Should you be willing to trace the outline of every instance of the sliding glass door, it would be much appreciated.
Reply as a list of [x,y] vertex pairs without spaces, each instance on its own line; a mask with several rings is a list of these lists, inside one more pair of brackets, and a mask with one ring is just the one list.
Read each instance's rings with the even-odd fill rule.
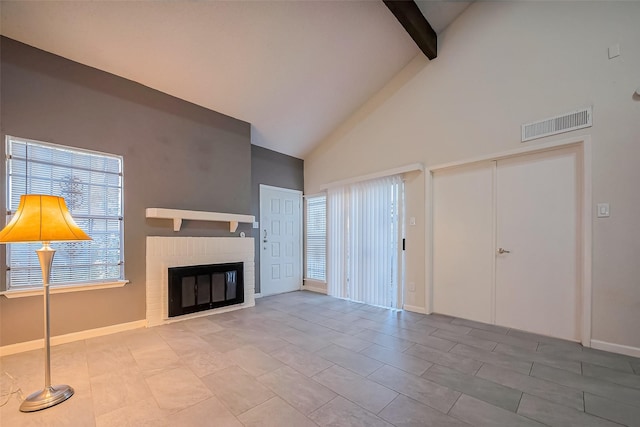
[[329,189],[327,198],[328,212],[328,293],[334,296],[383,307],[402,308],[401,278],[402,274],[401,261],[401,253],[403,197],[403,183],[400,175],[357,183],[342,187]]

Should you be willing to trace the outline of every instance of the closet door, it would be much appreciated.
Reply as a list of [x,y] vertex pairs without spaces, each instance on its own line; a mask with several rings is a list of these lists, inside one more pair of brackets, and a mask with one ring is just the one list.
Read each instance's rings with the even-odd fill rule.
[[433,176],[433,310],[437,313],[441,313],[493,324],[493,301],[494,229],[493,184],[494,162],[485,162],[480,164],[475,164],[436,171]]
[[579,168],[577,150],[569,148],[522,156],[498,161],[496,175],[497,250],[496,255],[496,324],[571,340],[579,341],[580,309],[580,298],[578,274],[579,247],[578,242],[580,194],[578,174]]

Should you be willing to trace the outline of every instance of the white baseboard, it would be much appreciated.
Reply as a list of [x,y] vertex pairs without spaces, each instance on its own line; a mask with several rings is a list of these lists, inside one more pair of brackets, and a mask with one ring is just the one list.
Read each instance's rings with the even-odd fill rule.
[[[146,326],[146,319],[137,321],[113,325],[105,327],[81,331],[68,334],[51,337],[51,345],[53,346],[97,337],[144,327]],[[36,340],[13,344],[0,347],[0,356],[4,356],[44,348],[44,339]]]
[[260,293],[255,293],[254,296],[254,298],[261,298],[262,296],[262,294]]
[[640,348],[618,344],[611,343],[592,339],[591,342],[591,347],[595,349],[602,350],[625,355],[635,357],[640,357]]
[[321,286],[316,286],[309,284],[303,284],[302,289],[303,290],[319,293],[327,295],[327,291],[325,287]]
[[403,309],[407,311],[423,314],[428,314],[426,309],[427,308],[410,305],[405,304],[404,306],[403,304]]

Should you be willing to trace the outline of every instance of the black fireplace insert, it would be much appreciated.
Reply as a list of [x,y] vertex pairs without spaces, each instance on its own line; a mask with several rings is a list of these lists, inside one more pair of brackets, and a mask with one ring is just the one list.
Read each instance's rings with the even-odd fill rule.
[[168,268],[169,300],[169,317],[177,316],[236,304],[244,303],[243,262]]

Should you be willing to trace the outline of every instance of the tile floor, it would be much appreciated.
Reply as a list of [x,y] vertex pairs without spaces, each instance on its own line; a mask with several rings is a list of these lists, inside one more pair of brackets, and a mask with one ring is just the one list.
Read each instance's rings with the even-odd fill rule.
[[[577,344],[445,316],[390,311],[307,292],[296,292],[258,300],[255,308],[97,338],[54,347],[52,354],[53,382],[67,382],[77,390],[73,398],[49,410],[28,414],[18,412],[19,399],[13,396],[0,410],[0,426],[275,426],[279,427],[330,426],[640,426],[640,359],[583,348]],[[42,387],[42,350],[2,357],[0,369],[10,373],[24,392],[32,392]],[[7,377],[2,376],[2,392],[9,389]]]

